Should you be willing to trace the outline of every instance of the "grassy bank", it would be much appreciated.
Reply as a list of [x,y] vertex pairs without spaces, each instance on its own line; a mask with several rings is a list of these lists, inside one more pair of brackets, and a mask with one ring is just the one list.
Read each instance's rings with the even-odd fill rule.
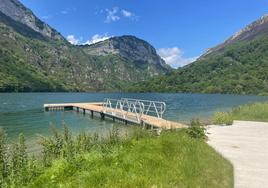
[[237,120],[254,121],[259,121],[268,122],[268,103],[254,103],[252,104],[248,104],[242,105],[233,109],[232,111],[228,112],[218,112],[214,114],[213,121],[216,124],[225,124],[229,125],[232,124],[233,120]]
[[[120,136],[116,130],[111,132],[109,137],[105,139],[101,139],[96,135],[88,135],[84,133],[75,138],[65,129],[64,133],[60,134],[54,130],[54,138],[42,138],[41,141],[43,148],[42,160],[38,162],[30,160],[20,162],[14,168],[19,169],[15,177],[11,174],[15,172],[10,171],[10,179],[6,178],[6,185],[17,187],[43,187],[207,187],[233,187],[233,170],[231,164],[218,154],[201,139],[199,137],[201,131],[195,129],[175,131],[165,131],[159,136],[152,133],[140,130],[134,130],[132,134],[125,137]],[[20,145],[24,146],[22,137],[20,139]],[[19,152],[19,156],[23,156],[25,152]],[[14,178],[19,179],[14,182]],[[19,159],[23,159],[19,157],[14,157]],[[27,175],[28,179],[24,179]]]

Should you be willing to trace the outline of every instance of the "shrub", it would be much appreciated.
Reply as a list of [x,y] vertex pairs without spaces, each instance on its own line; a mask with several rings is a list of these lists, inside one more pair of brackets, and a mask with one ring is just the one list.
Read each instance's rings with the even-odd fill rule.
[[188,135],[193,138],[198,139],[205,140],[207,137],[205,133],[205,129],[206,130],[203,125],[202,125],[198,119],[194,120],[192,120],[190,124],[190,126],[187,130]]
[[231,125],[233,122],[233,118],[231,114],[227,112],[216,112],[213,117],[213,123],[216,124],[221,125],[225,124],[226,125]]

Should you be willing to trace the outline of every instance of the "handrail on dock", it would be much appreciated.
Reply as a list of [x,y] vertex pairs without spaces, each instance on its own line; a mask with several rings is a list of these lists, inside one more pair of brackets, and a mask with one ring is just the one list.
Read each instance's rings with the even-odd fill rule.
[[114,116],[120,116],[131,121],[133,121],[139,123],[141,122],[141,117],[144,113],[144,104],[141,102],[137,100],[135,101],[129,101],[125,99],[112,99],[106,98],[104,99],[103,108],[103,112],[106,113],[110,114]]
[[[104,101],[103,105],[103,109],[104,113],[111,113],[112,115],[116,115],[120,114],[123,118],[127,118],[130,113],[132,114],[132,120],[137,121],[135,122],[140,123],[141,119],[141,116],[145,114],[146,115],[156,116],[158,118],[162,118],[164,113],[166,109],[166,104],[163,102],[157,101],[143,100],[126,98],[116,99],[105,98]],[[133,116],[134,113],[134,118]]]
[[166,109],[166,105],[164,102],[156,101],[144,100],[125,98],[118,99],[114,99],[106,98],[103,102],[87,103],[74,103],[52,104],[44,104],[45,111],[54,110],[75,110],[78,112],[83,112],[83,114],[90,113],[92,118],[96,112],[100,115],[101,119],[105,119],[105,116],[113,119],[114,122],[116,118],[117,119],[126,123],[127,124],[129,122],[142,125],[143,126],[148,126],[167,129],[188,127],[184,125],[176,122],[163,119],[163,115]]
[[157,116],[159,118],[163,118],[163,115],[166,109],[166,103],[164,102],[159,101],[143,100],[127,98],[123,98],[120,100],[133,101],[138,101],[144,104],[144,114],[148,115]]

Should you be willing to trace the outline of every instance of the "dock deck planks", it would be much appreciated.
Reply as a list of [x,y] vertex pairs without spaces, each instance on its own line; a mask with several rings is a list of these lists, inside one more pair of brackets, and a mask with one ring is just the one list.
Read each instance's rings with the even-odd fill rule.
[[[105,111],[104,110],[102,104],[104,103],[100,102],[95,102],[97,103],[72,103],[52,104],[44,104],[44,108],[47,109],[70,107],[75,108],[91,111],[106,115],[112,117],[130,122],[131,122],[132,116],[135,116],[135,114],[131,112],[128,112],[126,117],[124,118],[122,115],[122,111],[117,109],[109,109],[109,112]],[[184,128],[188,127],[186,125],[176,122],[167,120],[153,116],[143,114],[141,117],[141,122],[147,125],[149,125],[153,127],[164,129],[169,129]]]

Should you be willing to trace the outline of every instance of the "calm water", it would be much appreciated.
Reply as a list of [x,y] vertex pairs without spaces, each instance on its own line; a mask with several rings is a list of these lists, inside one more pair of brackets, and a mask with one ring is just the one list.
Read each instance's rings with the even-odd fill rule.
[[[104,98],[113,98],[118,99],[122,97],[164,101],[167,105],[167,110],[164,117],[171,120],[184,122],[194,118],[204,119],[209,117],[216,111],[225,111],[229,110],[233,107],[241,104],[258,101],[268,101],[268,97],[254,96],[221,95],[217,94],[172,94],[148,93],[136,94],[114,93],[0,93],[0,125],[8,134],[10,141],[17,137],[19,133],[24,133],[28,141],[32,141],[37,139],[37,134],[48,135],[50,134],[50,124],[61,128],[63,123],[67,124],[71,131],[75,133],[82,131],[98,132],[101,133],[106,132],[115,124],[110,121],[102,121],[98,118],[91,119],[89,115],[84,116],[80,113],[72,112],[43,112],[43,106],[44,103],[86,102],[90,102],[103,101]],[[121,129],[127,129],[127,126],[118,124]]]

